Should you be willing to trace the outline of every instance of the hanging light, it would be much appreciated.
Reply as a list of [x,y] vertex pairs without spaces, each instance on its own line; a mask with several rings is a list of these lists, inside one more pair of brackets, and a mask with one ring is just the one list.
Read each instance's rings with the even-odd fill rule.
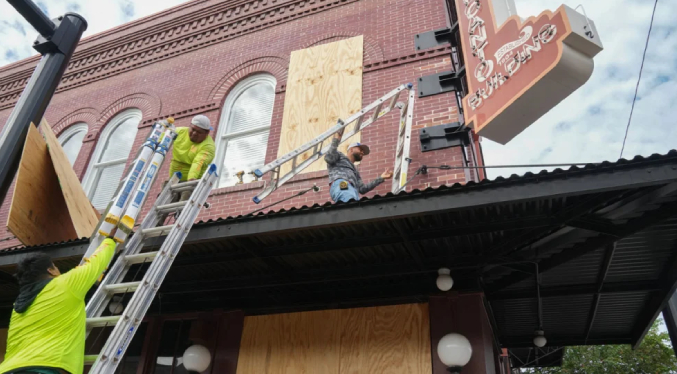
[[183,355],[183,363],[186,370],[190,371],[194,371],[199,373],[205,371],[209,367],[211,360],[211,355],[209,350],[205,347],[201,345],[193,345],[186,349]]
[[438,276],[436,282],[437,287],[442,291],[449,291],[453,286],[453,280],[450,275],[450,270],[447,268],[440,268],[438,271]]
[[124,306],[121,302],[122,298],[118,296],[115,296],[112,302],[110,302],[108,308],[111,314],[116,315],[117,315],[121,314],[124,310]]
[[536,330],[533,342],[535,346],[540,348],[545,346],[547,344],[547,340],[544,335],[544,331],[542,330]]
[[465,366],[469,361],[472,355],[472,348],[467,338],[460,334],[454,333],[450,333],[441,338],[437,347],[437,352],[440,359],[448,368],[448,371],[452,373],[460,373],[463,366]]

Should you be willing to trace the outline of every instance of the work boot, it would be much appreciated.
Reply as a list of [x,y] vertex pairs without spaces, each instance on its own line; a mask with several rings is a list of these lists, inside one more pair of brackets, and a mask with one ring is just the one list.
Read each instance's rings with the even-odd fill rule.
[[187,201],[190,197],[192,193],[192,191],[184,191],[182,192],[181,193],[179,202],[180,201]]

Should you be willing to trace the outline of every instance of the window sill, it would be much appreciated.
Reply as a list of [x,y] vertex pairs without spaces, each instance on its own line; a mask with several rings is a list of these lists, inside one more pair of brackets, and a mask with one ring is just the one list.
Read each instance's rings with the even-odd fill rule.
[[257,181],[248,183],[219,188],[211,191],[210,196],[215,196],[234,192],[238,192],[250,190],[263,188],[265,186],[265,182],[261,181]]

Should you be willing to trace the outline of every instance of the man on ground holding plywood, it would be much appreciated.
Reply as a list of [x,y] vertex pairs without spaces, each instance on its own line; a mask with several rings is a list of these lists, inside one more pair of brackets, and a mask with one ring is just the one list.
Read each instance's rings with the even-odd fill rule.
[[366,184],[363,183],[360,175],[354,164],[357,161],[361,161],[363,157],[369,154],[370,150],[368,146],[360,143],[351,143],[347,150],[347,156],[338,151],[338,146],[341,140],[343,133],[343,129],[334,135],[329,151],[325,154],[325,160],[328,166],[328,172],[330,183],[330,196],[334,202],[342,201],[347,202],[352,199],[359,200],[359,194],[365,194],[373,189],[388,179],[392,178],[392,170],[386,170],[381,176]]

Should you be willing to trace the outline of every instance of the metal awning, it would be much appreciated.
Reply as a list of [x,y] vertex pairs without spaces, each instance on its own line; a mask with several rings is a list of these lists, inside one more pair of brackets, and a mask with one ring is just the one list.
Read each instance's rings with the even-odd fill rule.
[[[532,347],[533,332],[538,326],[538,302],[535,279],[536,263],[539,269],[543,327],[550,347],[586,344],[639,343],[677,283],[677,150],[665,155],[522,176],[363,199],[358,202],[318,205],[251,216],[196,223],[150,311],[175,312],[216,308],[245,310],[247,314],[256,314],[427,301],[428,296],[439,293],[434,284],[438,268],[450,267],[456,292],[486,292],[492,324],[502,347]],[[86,248],[86,241],[50,245],[50,254],[73,266]],[[26,253],[47,248],[25,248],[0,255],[0,270],[9,273],[17,259]],[[17,291],[0,280],[0,308],[10,306]]]

